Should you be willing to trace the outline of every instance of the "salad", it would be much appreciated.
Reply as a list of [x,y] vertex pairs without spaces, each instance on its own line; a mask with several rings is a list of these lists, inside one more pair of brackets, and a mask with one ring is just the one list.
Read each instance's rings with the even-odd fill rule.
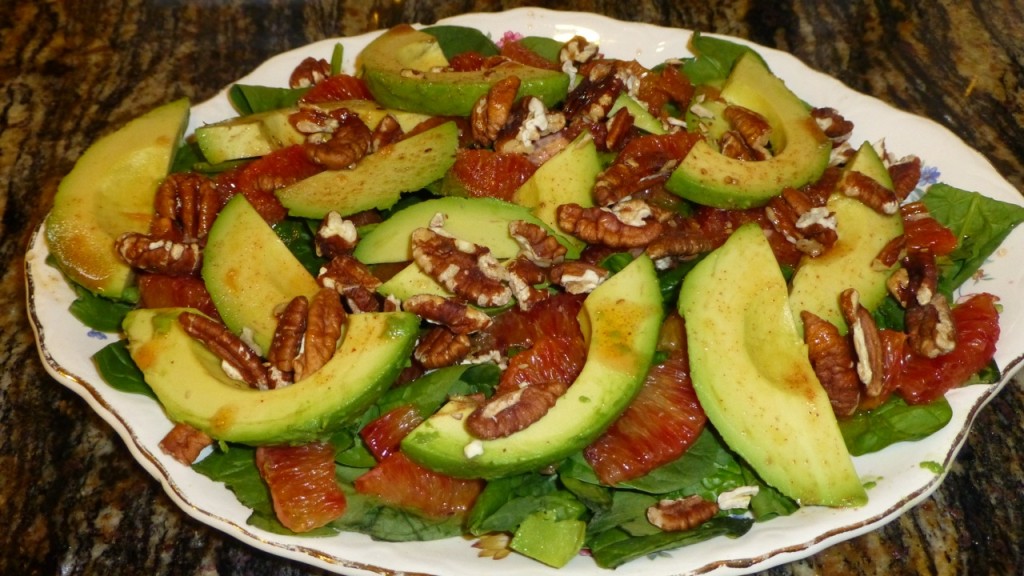
[[[139,279],[116,288],[84,286],[74,310],[85,323],[113,332],[124,321],[127,338],[96,354],[101,372],[110,384],[155,394],[178,425],[164,446],[198,471],[226,484],[253,513],[249,522],[271,531],[323,534],[347,529],[387,540],[425,540],[470,534],[484,553],[498,557],[514,551],[559,567],[583,549],[604,568],[720,535],[741,537],[754,523],[790,514],[810,498],[787,495],[719,432],[730,416],[707,419],[687,351],[688,328],[677,303],[691,273],[729,242],[730,233],[756,225],[769,240],[775,272],[795,286],[806,262],[827,254],[836,228],[829,199],[853,166],[882,166],[892,198],[906,202],[902,210],[868,208],[899,227],[905,245],[888,264],[884,296],[828,323],[863,330],[864,309],[885,345],[929,334],[917,351],[898,354],[899,369],[883,362],[883,382],[828,390],[848,452],[857,455],[933,433],[951,418],[943,392],[970,381],[996,381],[1000,372],[991,362],[998,327],[996,302],[983,295],[955,304],[953,294],[1020,220],[1020,208],[948,186],[930,185],[927,166],[888,152],[881,143],[853,144],[841,111],[815,109],[812,131],[828,136],[822,170],[811,178],[798,174],[784,204],[749,198],[759,193],[686,182],[680,168],[699,141],[751,165],[771,163],[798,140],[791,131],[785,144],[764,134],[791,129],[749,107],[724,104],[735,63],[761,61],[744,46],[697,35],[692,41],[697,58],[672,59],[651,68],[601,58],[599,45],[508,35],[498,43],[470,28],[427,29],[450,69],[430,60],[400,63],[397,78],[369,54],[360,78],[342,73],[337,62],[305,60],[294,73],[295,88],[233,87],[240,118],[203,128],[174,155],[174,169],[155,192],[175,205],[145,230],[112,239]],[[595,394],[610,386],[587,365],[602,360],[597,336],[640,326],[628,347],[635,363],[620,370],[621,403],[605,414],[578,415],[586,443],[555,446],[553,461],[486,460],[491,445],[543,425],[546,412],[583,383]],[[239,414],[204,417],[203,406],[171,406],[175,386],[187,380],[199,396],[215,372],[215,382],[245,380],[269,394],[318,386],[317,407],[305,421],[243,428]],[[500,68],[507,59],[526,69],[536,99],[506,100],[512,81],[490,83],[482,96],[462,97],[442,75]],[[402,439],[433,419],[459,420],[465,413],[471,437],[432,452]],[[272,327],[262,329],[251,306],[268,292],[229,282],[241,274],[264,284],[284,283],[289,300],[271,300]],[[323,373],[351,368],[353,360],[366,367],[357,390],[338,391]],[[816,235],[801,235],[800,212],[787,229],[782,212],[800,209],[796,191],[806,196]],[[280,363],[278,332],[318,334]],[[525,399],[547,410],[521,419],[503,409]],[[76,261],[51,240],[50,249],[72,280]],[[626,299],[644,303],[617,326],[612,313]],[[341,340],[312,369],[304,366],[319,344]],[[918,282],[930,286],[938,304],[920,312]],[[448,149],[425,162],[431,169],[403,170],[409,159]],[[338,182],[361,193],[334,205]],[[909,289],[886,281],[898,269],[908,270]],[[933,324],[907,321],[907,313],[941,317]],[[180,373],[181,358],[196,356],[196,371]],[[178,338],[174,322],[203,345]],[[882,193],[871,182],[854,187],[866,194]],[[217,208],[185,215],[186,204]],[[51,218],[47,232],[60,234],[60,218]],[[939,256],[921,263],[902,252]],[[580,183],[589,197],[565,195]],[[985,216],[981,222],[962,219],[964,211]],[[400,238],[396,257],[386,241]],[[261,259],[239,256],[257,249]]]

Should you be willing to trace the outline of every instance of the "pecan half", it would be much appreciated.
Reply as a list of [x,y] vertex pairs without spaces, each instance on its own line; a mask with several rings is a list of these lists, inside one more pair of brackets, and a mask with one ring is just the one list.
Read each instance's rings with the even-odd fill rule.
[[476,144],[486,147],[492,145],[506,125],[511,116],[514,102],[521,83],[520,79],[516,76],[509,76],[495,83],[490,89],[486,95],[481,97],[475,104],[471,112],[470,118],[472,139]]
[[579,261],[568,261],[553,267],[550,276],[552,282],[563,287],[568,292],[572,294],[582,294],[591,292],[611,275],[609,271],[597,265]]
[[521,254],[536,265],[547,268],[563,261],[567,250],[555,237],[549,234],[540,225],[520,220],[516,220],[509,223],[509,232],[511,236],[520,246]]
[[481,307],[503,306],[512,300],[512,292],[508,285],[508,272],[490,252],[488,248],[450,237],[441,227],[433,225],[429,228],[420,228],[413,231],[411,238],[413,259],[422,270],[451,292]]
[[378,124],[373,130],[371,142],[371,151],[375,152],[386,146],[402,139],[404,133],[397,119],[391,114],[387,114]]
[[155,239],[149,236],[136,233],[125,233],[116,240],[115,245],[117,252],[126,263],[138,270],[175,276],[188,276],[197,274],[202,267],[202,254],[199,243],[195,241],[176,242],[171,240]]
[[427,370],[453,365],[468,356],[472,347],[470,339],[467,334],[457,334],[442,325],[427,330],[418,342],[413,354],[414,358]]
[[646,515],[649,522],[663,531],[684,531],[694,529],[714,517],[719,511],[718,503],[706,501],[698,495],[693,495],[688,497],[671,500],[664,499],[647,509]]
[[509,284],[520,310],[528,311],[535,305],[549,296],[549,291],[535,286],[548,281],[548,271],[523,255],[522,253],[507,265],[509,276]]
[[907,331],[907,342],[915,353],[928,358],[935,358],[952,352],[956,346],[956,332],[948,302],[943,293],[933,295],[927,304],[912,303],[906,310],[905,319],[905,324]]
[[840,309],[849,329],[857,360],[857,374],[866,391],[869,396],[876,396],[882,391],[884,376],[884,352],[879,330],[870,312],[860,304],[858,291],[852,289],[846,289],[840,295]]
[[524,429],[544,416],[569,387],[562,382],[546,382],[529,385],[525,387],[494,395],[470,414],[466,421],[466,428],[474,437],[482,439],[493,439],[505,437]]
[[487,328],[491,323],[491,318],[485,313],[458,300],[430,294],[412,295],[403,302],[403,308],[432,323],[443,325],[456,334],[471,334]]
[[597,124],[606,119],[616,99],[625,89],[624,83],[614,72],[613,68],[609,66],[593,66],[585,79],[573,90],[568,94],[563,108],[563,112],[570,123],[577,117],[590,124]]
[[921,158],[914,156],[902,160],[889,166],[889,173],[893,183],[893,189],[897,197],[901,202],[907,198],[911,192],[913,192],[921,178],[922,168]]
[[765,213],[775,230],[779,232],[801,252],[813,257],[819,256],[831,247],[838,239],[835,216],[824,206],[815,206],[807,194],[795,188],[785,188],[780,195],[773,197],[765,207]]
[[899,202],[894,192],[890,190],[869,176],[857,171],[850,171],[840,182],[839,191],[848,197],[854,198],[881,214],[890,215],[895,214],[899,208]]
[[629,206],[619,211],[597,207],[586,208],[574,203],[560,205],[556,211],[557,221],[561,229],[578,237],[589,244],[600,244],[614,248],[634,248],[645,247],[662,233],[662,224],[655,219],[650,218],[651,214],[649,207],[646,212],[636,209],[642,201],[627,201]]
[[319,271],[317,280],[321,286],[335,290],[342,296],[352,312],[364,312],[377,311],[381,309],[381,305],[376,295],[376,290],[382,282],[371,272],[368,267],[350,254],[342,254],[334,257]]
[[646,246],[646,253],[655,261],[659,261],[665,258],[676,258],[684,260],[712,250],[714,246],[713,242],[703,231],[695,220],[689,218],[673,223],[676,225],[664,226],[664,233]]
[[290,301],[278,318],[278,322],[267,355],[267,361],[274,372],[271,384],[271,388],[276,388],[278,384],[287,384],[291,379],[295,369],[294,362],[302,350],[303,340],[307,327],[307,318],[309,310],[309,302],[305,296],[297,296]]
[[336,291],[322,287],[314,296],[309,305],[306,330],[303,341],[302,352],[293,362],[295,381],[300,381],[318,370],[332,358],[336,350],[347,316]]
[[635,119],[628,109],[624,107],[616,111],[606,123],[606,132],[604,140],[604,147],[610,150],[621,150],[624,146],[629,138],[632,134],[632,130],[635,124]]
[[840,417],[852,415],[858,407],[861,387],[855,367],[853,355],[849,342],[840,334],[838,328],[829,322],[804,309],[800,314],[804,327],[804,338],[808,348],[810,362],[821,384],[828,396],[835,414]]
[[230,376],[244,382],[253,388],[264,390],[269,389],[269,380],[268,373],[259,356],[250,346],[221,323],[192,312],[182,312],[177,319],[186,333],[193,338],[201,342],[222,361],[222,365]]
[[753,110],[737,105],[729,105],[724,110],[723,117],[730,122],[733,127],[733,132],[740,137],[740,141],[748,152],[748,159],[757,160],[765,160],[771,157],[773,153],[768,149],[771,126],[763,116]]
[[155,194],[154,203],[155,212],[149,235],[158,238],[179,241],[204,241],[215,219],[225,202],[214,181],[200,174],[192,172],[179,172],[170,174],[161,182]]
[[332,116],[337,120],[337,127],[329,133],[317,132],[310,134],[302,145],[308,159],[313,162],[332,170],[348,169],[369,153],[372,142],[372,133],[359,117],[343,109],[332,112]]

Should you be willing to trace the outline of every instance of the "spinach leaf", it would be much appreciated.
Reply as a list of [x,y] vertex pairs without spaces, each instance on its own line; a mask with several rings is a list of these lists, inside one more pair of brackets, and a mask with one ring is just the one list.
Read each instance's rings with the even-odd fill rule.
[[126,314],[134,308],[134,304],[112,300],[96,295],[80,285],[72,284],[77,297],[69,307],[69,312],[87,327],[104,332],[118,332],[121,328],[121,324]]
[[733,42],[711,37],[695,32],[691,40],[691,50],[697,55],[693,58],[687,59],[683,65],[683,71],[689,78],[694,85],[710,84],[714,85],[721,84],[728,76],[735,62],[743,55],[749,53],[753,54],[763,63],[763,59],[752,48]]
[[884,405],[869,411],[862,411],[847,419],[840,420],[839,425],[849,452],[856,456],[878,451],[891,444],[902,441],[914,441],[928,436],[945,426],[951,419],[952,411],[948,401],[943,397],[929,404],[919,405],[908,405],[901,397],[893,396]]
[[295,88],[297,89],[235,84],[228,90],[228,98],[234,108],[243,116],[297,105],[299,99],[307,92],[309,88]]
[[310,274],[316,277],[321,267],[326,263],[326,259],[316,254],[315,241],[315,233],[312,228],[318,225],[304,220],[289,218],[281,221],[274,225],[273,229],[277,235],[284,243],[296,258]]
[[973,276],[1015,227],[1024,220],[1024,207],[986,197],[981,194],[960,189],[945,184],[939,183],[931,186],[921,199],[933,217],[954,232],[959,239],[959,245],[949,256],[949,260],[943,263],[940,280],[940,290],[949,293]]
[[197,143],[193,141],[183,143],[177,150],[174,157],[170,171],[172,173],[189,172],[198,164],[203,163],[204,159],[202,152]]
[[605,568],[615,568],[634,559],[659,553],[721,536],[736,538],[746,533],[754,523],[752,519],[738,517],[718,517],[712,519],[693,530],[677,532],[659,532],[644,536],[635,537],[623,530],[610,530],[603,532],[589,543],[591,554],[598,565]]
[[140,394],[155,398],[155,395],[145,381],[142,373],[131,357],[128,351],[128,344],[126,340],[118,340],[109,344],[95,353],[92,358],[102,379],[113,388],[123,392]]
[[478,497],[467,519],[467,532],[478,535],[490,532],[514,532],[521,522],[532,513],[542,511],[552,520],[579,519],[586,514],[587,508],[569,491],[562,489],[556,475],[544,475],[537,473],[528,473],[519,475],[495,479],[490,481]]
[[434,540],[462,535],[463,518],[459,515],[443,518],[428,518],[409,511],[399,509],[385,505],[373,498],[356,492],[349,484],[343,482],[342,487],[346,497],[346,510],[344,515],[327,525],[332,529],[358,532],[366,534],[377,540],[397,542]]
[[491,56],[499,54],[498,47],[490,38],[480,31],[474,28],[450,25],[437,25],[424,28],[422,31],[431,35],[436,38],[446,58],[450,60],[456,55],[468,52],[475,52],[485,56]]

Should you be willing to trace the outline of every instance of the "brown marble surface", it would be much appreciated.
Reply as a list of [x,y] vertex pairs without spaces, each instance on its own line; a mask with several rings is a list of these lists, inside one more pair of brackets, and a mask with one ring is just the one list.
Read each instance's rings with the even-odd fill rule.
[[[402,21],[425,22],[470,11],[491,11],[528,5],[604,13],[617,18],[731,34],[790,51],[815,68],[838,77],[855,88],[946,125],[987,156],[1018,190],[1024,185],[1024,2],[787,1],[587,0],[546,2],[425,0],[416,1],[270,0],[5,0],[0,11],[0,293],[0,574],[247,574],[319,574],[318,570],[261,553],[184,515],[134,461],[120,439],[78,398],[43,372],[26,318],[22,259],[28,236],[50,207],[56,184],[91,141],[141,112],[181,95],[199,102],[274,53],[327,37],[353,34]],[[882,528],[798,562],[767,571],[773,575],[842,574],[1024,574],[1024,382],[1012,382],[982,413],[944,485],[923,504]]]

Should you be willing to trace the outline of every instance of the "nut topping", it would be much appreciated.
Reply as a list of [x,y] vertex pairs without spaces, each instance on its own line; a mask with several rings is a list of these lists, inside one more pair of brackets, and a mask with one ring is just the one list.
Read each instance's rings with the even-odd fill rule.
[[508,272],[490,252],[488,248],[450,237],[442,228],[433,225],[429,228],[421,228],[414,230],[411,236],[413,258],[423,271],[453,293],[481,307],[503,306],[512,300],[512,292],[508,285]]
[[804,309],[801,313],[801,319],[804,325],[804,338],[807,345],[810,362],[823,388],[827,394],[835,414],[840,417],[852,415],[859,404],[861,386],[858,377],[850,344],[833,324]]
[[314,296],[309,305],[306,331],[303,341],[302,352],[294,361],[294,369],[295,381],[300,381],[318,370],[334,356],[347,316],[336,291],[322,287]]
[[519,245],[523,256],[538,266],[548,268],[563,261],[567,250],[555,237],[547,233],[542,227],[532,223],[520,220],[509,222],[509,232],[512,237]]
[[269,380],[268,373],[259,356],[253,349],[224,325],[205,316],[191,312],[182,312],[177,318],[186,333],[202,343],[221,360],[228,375],[244,382],[253,388],[264,390],[269,389]]
[[494,395],[470,414],[466,421],[467,430],[475,437],[481,439],[492,439],[505,437],[526,428],[544,416],[568,388],[566,384],[558,382],[536,383],[525,387]]
[[466,335],[481,331],[491,325],[491,319],[487,314],[462,302],[452,299],[430,294],[412,295],[404,301],[403,308],[432,323],[443,325],[456,334]]
[[856,370],[860,381],[865,387],[868,396],[877,396],[882,389],[884,377],[884,351],[878,328],[870,312],[860,304],[858,291],[852,289],[846,289],[840,295],[840,308],[849,329],[857,359]]
[[453,365],[467,356],[471,350],[471,342],[467,334],[457,334],[442,325],[430,329],[424,334],[414,350],[413,356],[426,369],[434,369]]
[[614,248],[630,248],[645,247],[662,233],[662,225],[658,220],[646,218],[651,214],[636,210],[639,204],[633,204],[617,212],[613,209],[605,209],[597,207],[585,208],[576,203],[559,205],[556,212],[559,226],[565,231],[575,235],[589,244],[600,244]]
[[188,276],[198,274],[202,264],[202,256],[199,244],[195,241],[179,242],[152,238],[138,233],[125,233],[116,240],[116,248],[122,259],[132,267],[139,270],[176,276]]
[[690,530],[696,528],[714,517],[719,511],[718,503],[706,501],[698,495],[693,495],[688,497],[671,500],[665,499],[648,508],[646,514],[649,522],[663,531],[669,532]]
[[495,83],[490,89],[486,95],[481,97],[473,107],[470,118],[472,138],[479,145],[485,147],[493,144],[511,117],[513,105],[521,82],[517,76],[509,76]]

